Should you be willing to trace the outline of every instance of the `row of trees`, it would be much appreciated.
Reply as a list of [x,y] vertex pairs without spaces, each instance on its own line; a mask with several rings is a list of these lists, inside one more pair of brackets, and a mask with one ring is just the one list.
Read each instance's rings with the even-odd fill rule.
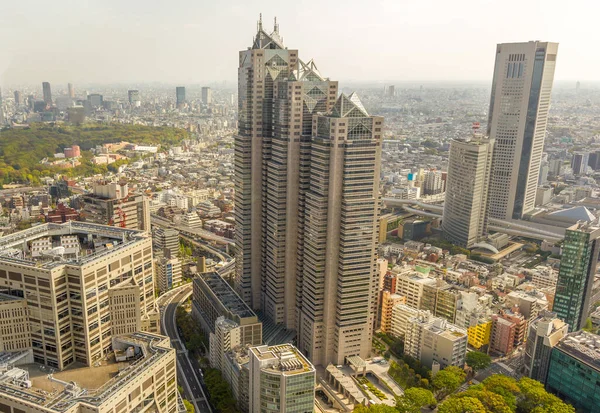
[[208,391],[211,403],[219,412],[226,413],[235,413],[239,412],[236,406],[236,401],[234,398],[228,383],[224,380],[220,371],[212,368],[205,368],[204,381]]
[[[535,380],[525,377],[517,381],[512,378],[501,375],[490,376],[478,385],[472,386],[465,391],[451,395],[440,404],[441,396],[446,397],[457,390],[463,382],[455,380],[460,374],[454,369],[463,371],[456,367],[441,370],[433,379],[432,384],[436,394],[426,389],[412,388],[407,390],[402,397],[397,398],[395,407],[378,404],[369,407],[359,406],[353,411],[360,413],[419,413],[422,407],[434,407],[439,403],[437,413],[575,413],[575,409],[555,396],[547,392],[541,383]],[[437,378],[447,370],[451,370],[439,379]]]
[[206,340],[197,323],[192,318],[190,314],[180,305],[176,310],[176,323],[180,330],[185,342],[185,347],[191,352],[197,354],[203,349],[205,349]]

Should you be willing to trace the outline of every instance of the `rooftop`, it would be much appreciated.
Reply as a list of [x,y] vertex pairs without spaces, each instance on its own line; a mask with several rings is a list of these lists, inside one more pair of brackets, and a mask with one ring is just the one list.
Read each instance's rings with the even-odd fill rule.
[[234,315],[235,315],[241,319],[252,317],[257,317],[255,313],[250,308],[239,296],[226,281],[216,272],[207,272],[199,275],[193,282],[197,282],[200,280],[204,282],[223,306]]
[[[0,365],[4,363],[5,369],[0,368],[0,394],[4,393],[36,405],[62,413],[78,403],[83,403],[94,406],[100,406],[112,397],[120,389],[138,376],[142,372],[174,350],[169,345],[164,343],[167,337],[146,333],[136,333],[113,338],[113,344],[115,348],[126,348],[133,347],[134,351],[126,361],[116,362],[114,355],[93,367],[87,367],[80,364],[76,364],[61,372],[55,372],[52,368],[35,364],[18,364],[17,357],[9,357],[8,353],[0,353]],[[24,385],[28,380],[30,385]]]
[[262,371],[278,373],[285,375],[290,375],[308,372],[314,372],[315,370],[311,363],[291,344],[283,344],[274,346],[259,346],[250,348],[250,352],[258,359],[267,363],[263,364]]
[[[62,224],[48,223],[40,225],[9,235],[0,238],[0,262],[7,262],[39,268],[51,269],[65,264],[76,265],[82,265],[117,250],[138,242],[147,236],[141,231],[84,222],[70,221]],[[29,245],[33,241],[43,238],[57,239],[65,235],[77,235],[83,247],[81,253],[74,256],[64,256],[64,249],[58,248],[53,248],[37,257],[32,256]]]

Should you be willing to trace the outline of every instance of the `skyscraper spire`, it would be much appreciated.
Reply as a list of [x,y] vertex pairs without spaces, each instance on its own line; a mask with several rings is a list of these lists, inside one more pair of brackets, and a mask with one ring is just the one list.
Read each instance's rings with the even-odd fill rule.
[[259,20],[257,24],[257,31],[259,32],[263,30],[262,25],[262,13],[260,13],[259,16]]
[[277,23],[277,17],[274,17],[274,33],[279,33],[279,25]]

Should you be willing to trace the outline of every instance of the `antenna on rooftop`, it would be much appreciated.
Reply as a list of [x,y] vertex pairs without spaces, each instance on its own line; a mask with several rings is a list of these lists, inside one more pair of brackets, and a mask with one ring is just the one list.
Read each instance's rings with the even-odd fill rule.
[[274,31],[275,33],[279,33],[279,25],[277,23],[277,17],[274,17]]
[[262,29],[262,13],[260,13],[259,16],[259,20],[257,24],[257,31],[261,31]]

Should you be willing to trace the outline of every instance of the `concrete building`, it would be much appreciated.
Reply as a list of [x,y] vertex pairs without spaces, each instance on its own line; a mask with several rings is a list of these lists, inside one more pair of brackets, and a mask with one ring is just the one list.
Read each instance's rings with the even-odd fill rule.
[[179,107],[185,103],[186,101],[186,92],[185,87],[181,86],[177,87],[176,88],[176,106]]
[[127,183],[105,182],[98,182],[93,185],[93,192],[81,196],[81,200],[83,205],[81,215],[83,221],[130,229],[138,229],[146,231],[150,231],[150,220],[149,201],[144,195],[130,194]]
[[14,353],[0,353],[0,359],[5,369],[0,370],[0,406],[5,413],[111,413],[116,412],[129,413],[158,411],[162,412],[175,413],[178,408],[176,362],[176,351],[171,346],[168,337],[147,333],[133,333],[110,338],[111,348],[101,366],[81,367],[60,372],[40,368],[39,364],[34,362],[31,350]]
[[31,348],[31,331],[28,312],[27,300],[19,296],[4,294],[0,294],[0,353],[5,352],[13,352]]
[[156,261],[156,285],[159,291],[163,293],[182,283],[182,267],[181,262],[177,257],[173,256],[171,257],[159,257]]
[[431,369],[436,364],[442,369],[450,365],[457,366],[463,368],[465,361],[468,338],[466,330],[450,323],[444,319],[433,317],[430,312],[425,312],[417,316],[409,319],[405,339],[405,346],[404,353],[420,361],[424,365]]
[[227,353],[240,346],[241,346],[241,330],[239,324],[220,315],[215,322],[214,332],[209,335],[209,360],[211,367],[218,369],[223,371],[225,364],[225,358]]
[[434,288],[438,285],[436,279],[427,276],[421,273],[412,270],[411,272],[400,274],[396,277],[396,288],[395,293],[406,297],[406,304],[416,309],[421,309],[421,301],[423,296],[424,286],[429,286]]
[[388,333],[388,334],[392,332],[392,319],[393,309],[396,305],[401,304],[406,304],[406,298],[400,295],[391,293],[388,291],[383,291],[380,309],[381,313],[380,320],[381,318],[381,326],[380,328],[383,333]]
[[553,310],[559,318],[569,324],[569,331],[577,331],[583,326],[588,315],[590,303],[600,248],[600,228],[589,224],[585,224],[576,229],[570,229],[566,230],[562,248],[562,254],[553,306]]
[[518,346],[524,342],[527,331],[527,322],[522,314],[518,314],[518,308],[514,311],[506,310],[492,316],[492,329],[490,343],[490,351],[506,355],[510,354]]
[[223,369],[222,371],[223,377],[229,384],[231,388],[233,397],[237,401],[237,405],[241,412],[249,412],[249,350],[250,346],[240,346],[226,353],[223,362]]
[[201,326],[206,333],[215,333],[215,323],[219,317],[224,317],[229,320],[233,321],[239,325],[241,329],[241,334],[240,345],[258,345],[262,344],[262,325],[257,316],[218,273],[214,272],[209,272],[198,275],[193,281],[193,292],[192,313],[195,318],[201,322]]
[[446,193],[442,223],[442,229],[444,237],[451,242],[462,247],[470,248],[483,239],[487,232],[487,216],[489,180],[491,171],[492,155],[494,148],[494,140],[487,139],[479,135],[474,135],[472,139],[464,140],[455,139],[451,141],[450,148]]
[[208,105],[212,104],[212,91],[210,87],[202,87],[201,91],[202,103],[206,105]]
[[422,191],[423,195],[435,195],[440,194],[444,192],[444,186],[443,173],[440,171],[425,171],[422,184]]
[[253,347],[249,349],[249,411],[253,413],[257,412],[272,413],[284,413],[288,412],[309,413],[314,411],[314,403],[316,378],[315,369],[309,361],[291,344]]
[[546,389],[572,405],[579,411],[583,412],[596,413],[600,412],[600,336],[583,331],[577,331],[569,334],[552,349],[546,382]]
[[[34,361],[61,370],[77,361],[89,366],[111,353],[112,337],[142,331],[159,332],[159,313],[155,307],[151,240],[144,232],[71,221],[64,224],[44,224],[0,238],[0,293],[27,301],[18,303],[4,300],[0,302],[0,308],[9,307],[15,316],[12,323],[22,323],[24,319],[19,310],[25,304],[29,320],[28,327],[17,325],[0,329],[0,343],[19,341],[23,344],[31,343]],[[49,240],[52,248],[34,258],[31,245],[38,239]],[[77,252],[68,253],[74,244],[61,243],[61,237],[77,238]],[[24,335],[28,329],[31,333],[30,341]],[[12,345],[13,350],[25,350]]]
[[547,312],[543,312],[539,318],[530,323],[524,358],[525,375],[540,382],[545,383],[546,381],[552,348],[558,344],[560,340],[568,334],[568,325],[561,320],[557,318],[555,313]]
[[68,121],[73,124],[79,125],[85,123],[86,116],[85,109],[83,106],[75,106],[67,108],[67,113]]
[[158,225],[153,231],[153,239],[155,251],[159,252],[163,252],[167,249],[172,257],[176,256],[179,252],[179,233],[176,229],[160,227]]
[[558,47],[558,43],[531,41],[526,43],[514,43],[498,44],[495,55],[495,66],[492,84],[487,134],[495,143],[489,189],[489,216],[498,219],[518,219],[534,209],[540,167],[542,156]]
[[391,335],[400,339],[404,339],[406,333],[408,322],[411,318],[415,317],[420,314],[425,312],[405,304],[396,304],[392,309],[392,316],[390,330]]
[[141,102],[139,90],[128,90],[128,100],[130,105],[135,107],[139,107],[141,106]]
[[533,322],[534,320],[538,318],[539,314],[547,310],[548,310],[548,301],[542,293],[536,294],[535,292],[511,291],[506,297],[506,302],[510,307],[517,306],[520,312],[529,323]]
[[452,323],[454,323],[456,315],[456,311],[459,305],[459,301],[461,297],[460,292],[450,285],[441,280],[434,280],[437,282],[423,285],[423,291],[419,308],[422,310],[428,310],[436,317],[440,317],[445,319]]

